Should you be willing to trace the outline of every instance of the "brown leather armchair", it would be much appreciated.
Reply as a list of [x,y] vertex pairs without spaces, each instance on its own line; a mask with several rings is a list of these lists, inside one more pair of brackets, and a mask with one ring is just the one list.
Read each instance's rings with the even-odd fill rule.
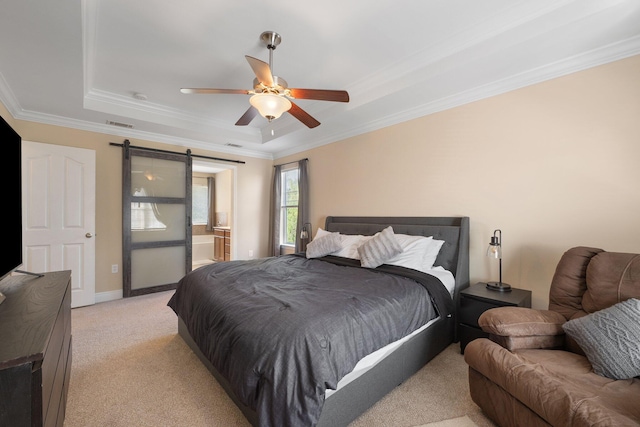
[[[549,296],[549,310],[539,310],[517,307],[504,307],[488,310],[479,318],[479,324],[491,337],[473,340],[465,349],[464,357],[469,367],[469,381],[471,397],[482,409],[485,414],[500,426],[640,426],[640,378],[613,379],[594,372],[594,359],[583,341],[571,339],[565,332],[569,321],[582,318],[581,323],[616,308],[624,300],[635,304],[640,297],[640,255],[634,254],[607,252],[597,248],[577,247],[566,252],[559,262],[551,284]],[[628,348],[640,350],[640,342],[630,342]],[[638,363],[640,356],[632,354],[632,365]],[[633,318],[636,325],[640,324],[640,319]],[[577,342],[582,342],[585,350]]]

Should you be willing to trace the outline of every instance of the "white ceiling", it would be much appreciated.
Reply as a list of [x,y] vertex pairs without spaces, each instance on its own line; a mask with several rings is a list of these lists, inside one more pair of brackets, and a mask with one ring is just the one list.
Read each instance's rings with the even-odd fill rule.
[[[0,22],[0,99],[15,118],[112,134],[120,137],[153,140],[189,147],[268,158],[276,158],[580,70],[640,53],[640,0],[382,0],[264,1],[180,0],[3,0]],[[351,96],[349,104],[298,99],[296,103],[323,124],[311,130],[288,114],[270,123],[258,115],[246,128],[233,125],[249,106],[248,95],[186,95],[179,92],[180,87],[251,89],[254,75],[243,55],[253,56],[268,62],[268,51],[259,39],[262,31],[277,31],[283,39],[273,54],[273,73],[287,81],[290,87],[347,90]],[[134,125],[131,129],[108,125],[107,121]],[[134,93],[146,94],[146,102],[134,98]]]

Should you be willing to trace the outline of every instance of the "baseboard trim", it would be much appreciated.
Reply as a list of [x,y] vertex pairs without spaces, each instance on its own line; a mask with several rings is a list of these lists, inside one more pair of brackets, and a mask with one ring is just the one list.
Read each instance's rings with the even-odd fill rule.
[[111,301],[121,299],[123,298],[123,291],[121,290],[114,290],[116,291],[111,291],[96,293],[95,296],[95,303],[99,303]]

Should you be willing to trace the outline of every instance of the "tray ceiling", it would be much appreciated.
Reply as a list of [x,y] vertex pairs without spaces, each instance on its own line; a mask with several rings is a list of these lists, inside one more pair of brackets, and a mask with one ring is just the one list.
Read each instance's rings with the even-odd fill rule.
[[[5,0],[0,28],[0,99],[15,118],[185,146],[266,158],[276,158],[570,73],[640,53],[640,3],[636,0],[552,0],[518,1],[511,0],[347,1],[328,0],[312,3],[287,0],[229,2],[216,0],[202,1],[58,0]],[[186,95],[179,92],[180,87],[251,89],[254,75],[243,55],[250,55],[268,62],[268,52],[259,38],[262,31],[278,31],[283,40],[273,53],[273,74],[285,79],[291,87],[348,90],[350,103],[299,100],[295,102],[323,124],[311,130],[287,113],[270,123],[259,115],[246,127],[233,126],[250,105],[248,95]]]

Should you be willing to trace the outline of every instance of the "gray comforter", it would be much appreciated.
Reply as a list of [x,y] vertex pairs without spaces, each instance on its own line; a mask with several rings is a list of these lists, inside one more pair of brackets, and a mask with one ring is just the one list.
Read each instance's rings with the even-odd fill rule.
[[383,265],[374,270],[360,268],[357,261],[328,256],[321,259],[309,259],[296,255],[255,260],[223,262],[202,267],[186,275],[179,283],[176,292],[168,304],[184,322],[190,334],[203,353],[228,381],[239,400],[256,411],[261,426],[314,426],[320,417],[326,388],[335,389],[339,380],[364,356],[410,333],[438,315],[453,313],[453,303],[447,291],[437,278],[408,269]]

